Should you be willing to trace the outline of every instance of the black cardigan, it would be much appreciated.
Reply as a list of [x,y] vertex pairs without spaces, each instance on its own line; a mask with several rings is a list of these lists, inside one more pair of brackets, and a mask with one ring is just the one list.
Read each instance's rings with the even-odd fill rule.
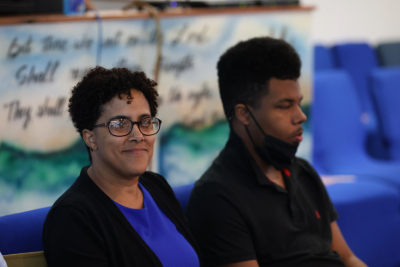
[[[45,220],[43,231],[43,237],[44,253],[49,267],[98,267],[102,266],[113,267],[132,267],[163,266],[155,254],[148,246],[134,229],[116,205],[90,178],[87,174],[88,165],[82,169],[80,175],[71,187],[54,203]],[[198,248],[188,229],[181,207],[168,183],[161,175],[146,171],[139,179],[141,183],[149,192],[157,204],[177,228],[180,233],[185,237],[195,250],[202,266]]]

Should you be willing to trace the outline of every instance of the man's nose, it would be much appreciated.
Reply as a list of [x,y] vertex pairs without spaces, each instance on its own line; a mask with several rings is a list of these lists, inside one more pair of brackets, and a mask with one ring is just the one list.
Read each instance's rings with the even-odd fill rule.
[[295,124],[300,124],[304,123],[307,119],[307,117],[304,113],[300,106],[298,106],[296,114],[294,120]]

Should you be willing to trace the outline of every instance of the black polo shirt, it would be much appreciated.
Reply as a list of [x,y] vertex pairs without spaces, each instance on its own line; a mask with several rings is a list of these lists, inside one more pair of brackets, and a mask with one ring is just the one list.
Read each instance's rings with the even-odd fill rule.
[[337,214],[319,176],[309,163],[302,159],[296,158],[290,169],[282,171],[286,189],[279,186],[269,180],[258,167],[238,136],[232,131],[226,146],[210,167],[196,183],[191,195],[186,212],[189,227],[201,249],[204,258],[205,266],[217,266],[250,260],[257,260],[260,266],[276,266],[317,267],[344,266],[338,254],[330,250],[332,239],[330,224],[338,218]]

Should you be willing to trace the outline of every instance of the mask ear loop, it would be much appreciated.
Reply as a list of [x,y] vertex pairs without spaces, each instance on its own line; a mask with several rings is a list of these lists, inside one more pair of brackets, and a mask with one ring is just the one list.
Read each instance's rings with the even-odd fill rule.
[[[260,126],[257,121],[254,117],[250,110],[247,106],[248,105],[244,104],[246,108],[255,122],[258,127],[262,132],[265,136],[266,135]],[[247,125],[244,125],[247,133],[251,140],[254,146],[257,148],[256,144],[253,139],[248,129]]]
[[263,130],[262,128],[257,121],[250,110],[247,106],[248,105],[244,104],[246,108],[255,122],[258,127],[265,136],[266,136],[266,134]]
[[252,142],[254,146],[256,146],[254,141],[249,131],[247,126],[245,124],[244,126],[246,131]]

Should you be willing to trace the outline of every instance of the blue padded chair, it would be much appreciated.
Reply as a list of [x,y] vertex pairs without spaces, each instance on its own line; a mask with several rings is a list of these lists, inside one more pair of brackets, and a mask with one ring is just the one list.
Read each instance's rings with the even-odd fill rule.
[[376,266],[395,267],[400,265],[400,215],[399,211],[400,203],[400,195],[397,189],[383,184],[367,182],[357,180],[353,183],[344,183],[327,186],[327,190],[336,209],[339,215],[338,224],[344,237],[352,251],[370,267]]
[[400,42],[397,42],[393,43],[383,43],[378,45],[377,50],[379,58],[381,65],[386,67],[389,66],[400,66]]
[[313,131],[313,160],[315,168],[322,174],[351,174],[369,177],[397,186],[400,190],[400,164],[397,162],[377,160],[369,156],[365,149],[365,129],[361,122],[362,110],[352,81],[348,74],[344,71],[336,70],[338,71],[328,71],[316,73],[314,79],[314,101],[311,109],[313,121],[312,127]]
[[371,75],[372,92],[376,103],[377,113],[382,125],[383,136],[387,139],[390,145],[389,148],[391,158],[395,160],[400,160],[400,107],[399,103],[400,97],[400,67],[395,68],[389,68],[377,69],[372,72]]
[[332,47],[332,53],[338,68],[341,68],[347,71],[354,82],[355,87],[357,90],[357,94],[361,101],[361,106],[363,113],[363,122],[367,130],[367,140],[366,144],[368,153],[377,158],[384,159],[388,159],[388,150],[380,131],[379,124],[375,111],[372,99],[370,92],[369,77],[371,70],[379,66],[376,50],[366,43],[349,43],[347,44],[339,44]]
[[330,49],[322,45],[315,45],[314,48],[314,70],[317,71],[330,70],[335,68],[334,59]]
[[373,106],[369,94],[369,90],[368,81],[371,70],[378,67],[379,65],[376,53],[374,49],[366,43],[351,43],[347,44],[339,44],[332,47],[332,53],[337,63],[339,68],[346,70],[350,75],[353,80],[356,87],[358,96],[361,100],[361,106],[363,110],[369,112],[373,110]]
[[44,221],[51,207],[46,207],[44,208],[18,213],[0,217],[0,252],[4,255],[30,252],[43,251],[42,236],[42,232]]
[[190,184],[173,188],[173,190],[175,193],[176,197],[180,203],[182,207],[183,211],[185,211],[191,194],[191,192],[194,187],[194,183],[192,183]]

